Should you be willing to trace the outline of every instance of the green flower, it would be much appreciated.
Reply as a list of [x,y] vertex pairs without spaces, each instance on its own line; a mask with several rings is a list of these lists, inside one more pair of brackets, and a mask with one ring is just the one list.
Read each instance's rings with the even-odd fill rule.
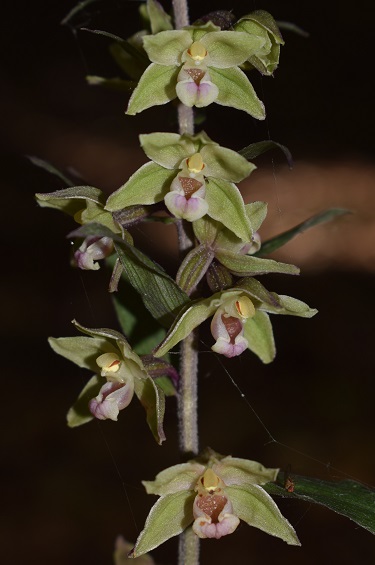
[[209,22],[202,26],[191,26],[181,30],[168,30],[152,35],[143,36],[144,48],[152,62],[142,76],[130,99],[127,114],[133,115],[155,105],[164,104],[178,97],[182,103],[188,106],[205,107],[213,102],[243,110],[258,119],[265,119],[264,107],[246,76],[238,67],[261,49],[265,41],[263,37],[235,31],[221,31],[220,28]]
[[139,357],[132,349],[123,335],[110,329],[88,329],[73,321],[76,328],[88,336],[60,338],[49,338],[49,343],[54,351],[81,367],[88,369],[95,374],[86,385],[67,415],[68,425],[73,427],[86,423],[95,417],[102,420],[109,419],[116,421],[120,410],[126,408],[132,399],[134,392],[146,410],[148,424],[155,438],[160,445],[165,438],[163,428],[164,406],[165,401],[163,392],[149,375]]
[[241,194],[234,183],[244,180],[256,167],[236,152],[221,146],[209,138],[204,131],[194,136],[185,135],[181,136],[174,133],[156,133],[141,135],[140,142],[146,154],[151,160],[134,173],[129,180],[108,198],[105,209],[113,212],[121,210],[129,206],[154,204],[163,200],[171,213],[177,217],[193,221],[207,215],[220,222],[242,239],[248,242],[252,240],[252,231]]
[[218,538],[233,533],[241,520],[271,535],[278,537],[292,545],[301,545],[292,526],[281,514],[274,501],[261,486],[276,479],[279,469],[267,469],[257,462],[244,459],[222,456],[208,449],[202,457],[166,469],[157,475],[155,481],[143,481],[147,493],[159,495],[159,499],[152,508],[142,531],[130,556],[137,557],[153,549],[172,537],[177,535],[192,524],[193,531],[200,538]]

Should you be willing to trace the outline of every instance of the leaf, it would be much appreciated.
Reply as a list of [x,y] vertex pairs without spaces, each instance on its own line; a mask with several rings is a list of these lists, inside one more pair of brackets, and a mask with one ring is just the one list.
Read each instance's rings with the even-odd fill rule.
[[315,478],[293,475],[294,488],[294,492],[288,492],[284,487],[279,484],[269,483],[263,488],[273,495],[303,500],[325,506],[337,513],[345,516],[356,523],[360,526],[375,534],[375,490],[367,487],[355,481],[347,480],[337,482],[320,480]]
[[74,183],[70,178],[66,176],[60,171],[47,161],[34,156],[26,156],[32,164],[44,170],[49,173],[54,175],[57,177],[69,186],[73,185]]
[[37,193],[35,196],[38,204],[42,207],[54,208],[73,216],[79,211],[85,208],[86,204],[80,200],[91,201],[98,204],[104,204],[105,198],[101,190],[90,186],[74,186],[49,193]]
[[284,29],[285,30],[290,31],[305,38],[308,38],[311,34],[299,26],[292,22],[284,21],[277,21],[277,24],[280,29]]
[[114,240],[115,248],[121,262],[124,271],[123,275],[133,287],[140,294],[144,304],[154,318],[166,327],[170,326],[178,312],[185,305],[190,302],[188,297],[179,287],[176,283],[160,266],[155,263],[142,252],[125,241],[108,229],[103,226],[96,224],[87,224],[69,234],[69,237],[85,237],[89,235],[94,235],[111,237]]
[[246,112],[255,118],[261,120],[265,119],[265,111],[264,106],[257,96],[253,87],[247,77],[238,67],[234,67],[227,69],[218,69],[210,67],[209,71],[211,76],[211,80],[219,88],[219,94],[215,102],[221,105],[231,107],[242,110]]
[[250,161],[254,159],[260,155],[270,150],[276,149],[280,149],[284,154],[287,160],[290,170],[293,166],[293,159],[291,153],[287,147],[277,142],[270,140],[267,140],[255,143],[254,143],[247,146],[240,150],[238,153]]
[[109,89],[122,92],[130,92],[134,90],[137,84],[136,82],[128,80],[124,80],[119,78],[106,78],[94,75],[89,75],[85,77],[87,82],[90,86],[102,86]]
[[135,558],[143,554],[148,552],[171,538],[179,534],[189,526],[193,521],[193,505],[195,494],[188,491],[183,491],[164,496],[159,499],[151,509],[146,521],[145,526],[138,538],[131,556]]
[[100,30],[92,29],[81,27],[79,31],[85,31],[94,34],[106,37],[119,43],[125,51],[144,65],[148,65],[148,59],[144,53],[135,47],[129,42],[118,36],[108,32]]
[[287,231],[274,237],[263,243],[260,250],[254,255],[258,256],[267,255],[273,252],[285,244],[299,234],[314,226],[330,221],[336,217],[352,213],[349,210],[337,208],[332,208],[317,214],[308,219]]
[[81,392],[75,403],[70,409],[67,414],[67,422],[69,427],[76,427],[92,420],[93,416],[89,409],[89,401],[97,396],[104,381],[100,376],[94,375],[88,382]]

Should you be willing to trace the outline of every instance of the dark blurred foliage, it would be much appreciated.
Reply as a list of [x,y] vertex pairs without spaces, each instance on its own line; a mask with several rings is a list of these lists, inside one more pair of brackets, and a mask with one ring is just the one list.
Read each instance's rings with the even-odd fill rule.
[[[176,422],[173,399],[169,399],[166,426],[168,440],[162,448],[153,443],[139,406],[134,402],[121,416],[118,424],[95,422],[74,431],[65,427],[65,412],[90,375],[53,354],[46,344],[47,335],[73,335],[70,321],[73,317],[90,327],[116,325],[107,293],[108,274],[102,269],[96,273],[82,273],[69,267],[70,242],[64,237],[73,227],[71,220],[54,211],[38,209],[32,194],[62,188],[59,181],[30,165],[25,156],[32,154],[79,173],[89,182],[111,192],[145,159],[137,146],[137,133],[174,127],[172,108],[153,108],[134,118],[125,117],[126,95],[86,86],[85,74],[112,75],[118,73],[107,52],[107,40],[59,24],[75,3],[38,1],[30,3],[7,3],[2,12],[2,107],[1,159],[3,250],[2,298],[3,406],[1,553],[3,564],[109,565],[115,537],[120,533],[133,542],[154,499],[145,495],[139,479],[152,479],[161,468],[178,462]],[[374,276],[365,272],[328,270],[316,274],[312,269],[298,278],[269,277],[267,283],[272,289],[301,298],[321,311],[313,320],[273,318],[279,355],[272,366],[264,366],[248,353],[230,363],[210,354],[211,337],[203,331],[200,410],[201,442],[221,452],[262,461],[267,466],[291,467],[293,473],[336,479],[351,477],[374,484],[373,340]],[[281,65],[274,78],[254,77],[254,86],[267,107],[268,119],[262,124],[234,110],[212,106],[207,111],[206,129],[214,140],[235,148],[270,137],[290,147],[296,160],[343,161],[353,157],[369,163],[374,154],[374,125],[372,70],[374,4],[359,0],[348,9],[340,2],[322,3],[287,1],[258,4],[279,19],[294,22],[310,33],[308,40],[285,30],[286,47],[282,51]],[[370,563],[375,547],[373,537],[350,521],[317,507],[285,500],[279,505],[301,536],[302,548],[293,548],[243,525],[235,534],[217,542],[202,542],[202,565],[249,562],[264,565],[275,562],[304,565]],[[138,29],[137,2],[107,0],[93,3],[77,18],[79,25],[107,30],[126,38]],[[212,10],[231,8],[239,16],[256,8],[254,2],[191,2],[192,21]],[[159,564],[175,564],[176,544],[173,540],[155,553]],[[241,398],[226,370],[240,386],[248,402]],[[168,262],[160,251],[158,261]]]

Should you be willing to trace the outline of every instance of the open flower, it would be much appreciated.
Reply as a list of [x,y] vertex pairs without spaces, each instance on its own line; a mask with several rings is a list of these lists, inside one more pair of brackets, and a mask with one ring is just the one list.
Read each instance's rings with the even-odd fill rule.
[[113,253],[113,241],[110,237],[87,236],[79,248],[74,252],[74,262],[80,269],[87,270],[98,270],[99,266],[98,261],[107,257]]
[[211,331],[216,343],[212,346],[213,350],[228,357],[238,356],[248,348],[265,363],[270,363],[274,359],[276,352],[271,321],[268,313],[290,315],[306,318],[310,318],[316,314],[317,310],[311,308],[303,302],[294,298],[270,292],[257,280],[253,277],[244,277],[232,288],[215,294],[208,298],[197,300],[191,303],[180,312],[165,338],[153,353],[157,357],[162,357],[174,346],[189,335],[199,325],[212,316]]
[[244,459],[222,456],[208,449],[201,457],[166,469],[157,475],[155,481],[143,481],[147,493],[161,496],[150,512],[143,529],[130,556],[137,557],[153,549],[170,538],[179,534],[192,524],[193,532],[201,538],[219,538],[234,532],[241,520],[271,535],[278,537],[292,545],[301,545],[292,526],[281,514],[274,501],[262,487],[265,483],[276,480],[279,469],[267,469],[257,462]]
[[148,373],[140,358],[132,349],[123,335],[115,331],[107,329],[88,329],[73,321],[76,328],[87,336],[60,338],[49,338],[49,343],[54,351],[75,363],[79,366],[90,370],[95,373],[83,389],[76,402],[69,411],[67,417],[69,426],[74,427],[90,421],[94,417],[101,420],[109,419],[116,421],[120,411],[127,407],[135,394],[141,402],[146,411],[148,425],[159,444],[165,439],[162,425],[164,414],[164,394]]
[[201,26],[192,26],[179,30],[169,30],[143,37],[144,48],[152,62],[143,74],[129,101],[127,113],[133,115],[155,105],[164,104],[177,97],[187,106],[203,107],[215,102],[219,104],[244,110],[257,119],[265,119],[264,107],[246,76],[238,67],[249,58],[260,51],[265,42],[265,38],[240,31],[222,31],[211,22]]
[[179,218],[195,221],[207,215],[220,222],[245,242],[252,241],[252,231],[241,194],[235,184],[250,175],[255,166],[233,150],[221,146],[209,138],[204,131],[194,136],[157,132],[140,136],[140,142],[146,154],[151,160],[135,172],[128,181],[108,198],[105,209],[114,212],[136,205],[148,205],[157,203],[163,200],[171,213]]

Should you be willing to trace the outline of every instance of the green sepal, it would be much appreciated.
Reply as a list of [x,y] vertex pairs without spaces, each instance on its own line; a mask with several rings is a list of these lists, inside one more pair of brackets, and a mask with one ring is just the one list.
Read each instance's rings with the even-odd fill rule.
[[96,362],[97,357],[102,353],[117,352],[116,347],[108,342],[106,338],[96,336],[95,337],[75,336],[77,337],[48,338],[49,345],[50,345],[54,352],[66,358],[82,368],[88,369],[92,372],[98,373],[98,366]]
[[[166,396],[175,396],[177,392],[178,374],[175,368],[167,361],[163,359],[157,358],[150,354],[141,355],[141,359],[144,366],[149,375],[162,390]],[[165,337],[165,332],[163,329],[163,333],[160,337],[159,342]]]
[[209,215],[214,219],[220,222],[244,241],[251,241],[252,235],[252,229],[246,213],[245,206],[240,192],[234,184],[224,180],[210,177],[206,183],[206,193],[205,198],[209,207]]
[[258,251],[256,255],[266,255],[273,252],[285,244],[299,234],[314,226],[330,221],[336,217],[351,213],[349,210],[337,208],[332,208],[319,213],[315,215],[287,231],[272,238],[263,243],[260,250]]
[[225,180],[236,183],[241,181],[245,178],[249,176],[256,167],[254,164],[248,162],[246,158],[242,157],[238,152],[232,150],[221,146],[217,144],[210,144],[205,146],[204,146],[200,152],[205,165],[203,172],[206,177],[212,177]]
[[183,159],[187,158],[196,152],[197,143],[193,143],[193,139],[185,135],[181,136],[175,133],[159,132],[148,134],[141,134],[139,138],[142,149],[151,160],[163,167],[169,169],[178,169]]
[[204,243],[208,246],[213,245],[222,227],[216,220],[214,220],[207,215],[200,219],[193,222],[193,227],[194,233],[199,242]]
[[290,169],[293,167],[293,158],[291,153],[287,147],[277,142],[270,140],[267,140],[255,143],[254,143],[247,146],[240,150],[238,153],[247,159],[252,160],[264,153],[270,150],[277,149],[281,150],[286,158]]
[[267,203],[258,201],[251,203],[245,205],[246,212],[252,228],[254,232],[258,231],[261,226],[267,215]]
[[172,171],[163,167],[160,165],[151,161],[142,166],[130,177],[128,181],[117,190],[110,195],[105,206],[105,210],[116,211],[134,205],[150,205],[161,201],[169,190],[172,182],[176,175],[176,171]]
[[236,284],[236,288],[244,290],[250,295],[251,299],[255,299],[260,305],[262,304],[263,306],[268,305],[271,307],[280,308],[281,304],[278,295],[267,290],[258,280],[253,277],[246,277],[239,280]]
[[276,293],[272,293],[273,297],[279,302],[280,306],[275,307],[268,304],[263,304],[259,306],[259,308],[270,313],[276,314],[289,315],[306,318],[310,318],[314,316],[318,311],[317,309],[310,308],[307,304],[302,301],[295,298],[284,295],[277,295]]
[[147,68],[140,79],[138,85],[130,98],[126,114],[130,115],[134,115],[155,105],[162,105],[167,103],[177,97],[176,90],[177,76],[179,71],[179,67],[159,65],[155,63],[151,63]]
[[85,209],[81,211],[78,221],[83,224],[91,223],[94,222],[105,226],[116,233],[121,232],[124,238],[126,237],[128,240],[132,242],[132,238],[128,232],[119,226],[115,220],[110,212],[104,209],[102,204],[98,204],[89,200],[87,200]]
[[185,28],[191,33],[192,38],[192,42],[201,41],[204,36],[208,33],[221,31],[221,28],[210,21],[209,21],[202,25],[197,26],[193,24]]
[[212,82],[218,87],[219,93],[215,102],[220,105],[232,107],[246,112],[255,118],[261,120],[265,119],[265,111],[264,106],[257,96],[253,87],[247,77],[238,67],[234,67],[225,69],[217,69],[210,66],[210,74]]
[[367,487],[361,483],[351,480],[344,480],[335,482],[331,481],[326,481],[311,477],[305,477],[293,474],[293,480],[294,486],[293,491],[288,491],[285,487],[285,478],[282,477],[283,473],[279,473],[279,479],[282,484],[268,484],[264,487],[270,494],[288,498],[304,500],[310,504],[314,503],[325,506],[331,510],[348,518],[375,535],[375,513],[373,510],[375,507],[375,490]]
[[207,283],[209,286],[210,290],[214,293],[233,287],[233,278],[231,274],[224,266],[217,262],[218,261],[213,260],[207,272],[206,277]]
[[154,0],[147,0],[146,6],[150,25],[152,34],[156,34],[160,32],[173,29],[173,27],[170,15],[165,12],[160,3]]
[[244,336],[248,343],[248,347],[263,363],[267,364],[273,361],[276,355],[276,350],[272,327],[268,314],[257,309],[254,316],[246,321],[244,325]]
[[184,51],[189,48],[193,41],[190,33],[185,29],[181,30],[175,30],[163,31],[155,35],[146,35],[143,39],[145,49],[151,61],[165,67],[173,66],[173,67],[181,65],[181,56]]
[[221,249],[216,251],[215,256],[218,260],[234,274],[238,276],[253,276],[271,273],[280,273],[294,275],[298,275],[300,271],[298,267],[290,264],[282,263],[273,260],[261,259],[257,257],[247,255],[243,255],[226,250]]
[[217,473],[227,486],[236,485],[256,484],[261,485],[265,484],[271,481],[275,481],[280,470],[276,468],[266,468],[260,463],[255,461],[229,456],[225,457],[221,457],[215,464],[215,473]]
[[175,465],[159,472],[154,481],[141,481],[147,493],[163,496],[183,490],[194,490],[199,476],[203,474],[206,467],[194,461]]
[[249,525],[257,528],[269,534],[279,538],[291,545],[300,545],[300,543],[294,529],[287,520],[283,517],[274,501],[263,488],[257,485],[249,484],[245,486],[232,486],[226,487],[226,492],[233,505],[233,514],[237,516]]
[[41,207],[45,207],[54,208],[73,216],[79,211],[83,209],[84,205],[80,200],[90,201],[104,205],[105,203],[105,197],[102,191],[97,188],[89,186],[76,186],[48,193],[37,193],[35,196],[38,203]]
[[258,36],[236,31],[221,31],[210,32],[203,36],[200,40],[207,50],[209,55],[209,63],[211,71],[211,66],[220,69],[234,67],[243,63],[252,55],[260,50],[265,43],[264,39]]
[[134,379],[134,391],[146,412],[146,419],[150,429],[153,434],[155,439],[160,446],[166,438],[163,428],[163,422],[165,410],[165,397],[163,392],[149,375],[148,375],[141,378]]
[[77,427],[86,423],[94,419],[94,418],[89,409],[89,401],[97,396],[104,382],[103,378],[98,375],[94,375],[88,382],[79,395],[76,401],[67,413],[67,423],[69,427]]
[[203,243],[190,251],[185,257],[181,264],[176,277],[176,281],[180,288],[189,295],[196,287],[207,271],[214,257],[214,251]]
[[187,528],[193,521],[193,505],[195,494],[190,491],[183,491],[164,496],[159,499],[151,509],[146,521],[145,526],[138,538],[135,546],[130,556],[135,558],[148,552],[163,543],[167,540],[179,534]]

